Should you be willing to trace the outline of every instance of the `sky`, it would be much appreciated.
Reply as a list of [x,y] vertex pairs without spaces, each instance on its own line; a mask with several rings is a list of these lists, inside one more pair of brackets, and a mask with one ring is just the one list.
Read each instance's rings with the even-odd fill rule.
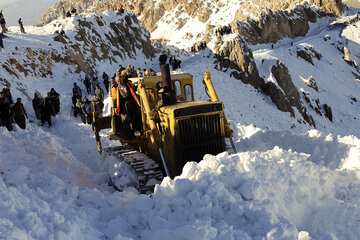
[[56,0],[0,0],[0,9],[2,9],[8,27],[9,26],[14,26],[19,24],[17,22],[18,18],[22,18],[23,24],[26,25],[33,25],[37,23],[41,18],[48,8],[58,1]]

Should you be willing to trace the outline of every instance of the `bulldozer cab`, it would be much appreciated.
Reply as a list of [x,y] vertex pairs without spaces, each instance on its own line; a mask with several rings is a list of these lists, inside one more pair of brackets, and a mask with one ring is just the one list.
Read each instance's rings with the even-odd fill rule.
[[[192,75],[187,73],[177,74],[171,75],[171,83],[174,90],[177,102],[192,101],[194,100],[193,87],[193,79]],[[141,81],[144,84],[149,101],[153,109],[156,107],[160,106],[162,102],[161,95],[163,87],[162,78],[161,76],[144,76],[146,77],[134,78],[129,78],[137,86]]]

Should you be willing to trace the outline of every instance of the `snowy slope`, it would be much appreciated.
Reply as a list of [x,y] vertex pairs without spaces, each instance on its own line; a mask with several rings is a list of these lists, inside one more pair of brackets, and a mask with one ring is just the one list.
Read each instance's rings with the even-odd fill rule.
[[[273,49],[268,45],[253,46],[254,56],[261,74],[270,77],[269,68],[278,60],[285,62],[291,73],[295,85],[331,105],[334,115],[334,123],[317,115],[318,130],[311,129],[308,125],[299,123],[287,113],[280,112],[267,96],[229,76],[229,72],[214,69],[214,56],[209,50],[181,56],[182,64],[181,71],[191,73],[194,77],[196,99],[207,100],[201,81],[205,71],[209,70],[219,97],[225,103],[226,113],[234,129],[234,141],[240,153],[234,154],[224,152],[216,156],[206,155],[199,164],[191,162],[184,167],[183,174],[173,180],[166,178],[156,188],[152,197],[141,195],[131,187],[122,192],[115,192],[107,186],[107,174],[101,167],[101,159],[96,149],[95,139],[90,126],[82,124],[80,120],[70,117],[71,85],[75,79],[79,80],[84,77],[73,71],[69,72],[67,64],[57,63],[53,76],[39,77],[19,73],[19,79],[12,77],[1,68],[0,77],[11,82],[13,97],[23,96],[26,109],[34,119],[30,103],[25,97],[25,93],[31,97],[35,89],[44,94],[53,86],[61,95],[61,112],[54,119],[54,126],[50,128],[39,126],[39,122],[27,123],[27,130],[16,129],[12,133],[0,127],[0,237],[6,239],[159,239],[297,239],[301,240],[318,239],[358,239],[360,215],[360,154],[358,102],[349,103],[352,96],[358,99],[358,83],[351,73],[354,69],[342,61],[342,53],[336,49],[338,41],[349,40],[347,44],[353,59],[359,62],[356,55],[359,48],[359,22],[342,30],[326,28],[334,19],[325,19],[311,26],[309,35],[294,40],[286,39],[276,44]],[[0,60],[5,61],[13,54],[18,61],[24,61],[23,50],[26,46],[40,50],[49,48],[48,43],[53,37],[49,25],[42,28],[27,28],[27,36],[13,31],[5,41],[6,49],[0,53]],[[312,45],[324,56],[314,66],[296,56],[294,49],[305,45]],[[129,63],[141,68],[158,67],[139,52],[134,58],[118,59],[123,64]],[[110,75],[116,70],[118,64],[98,61],[96,66],[98,74],[105,70]],[[316,80],[320,91],[316,93],[301,82],[311,74]],[[71,19],[58,20],[70,36],[75,27]],[[119,144],[107,139],[105,130],[102,135],[103,146]],[[329,35],[332,39],[324,43],[324,35]],[[61,43],[54,43],[52,47],[61,49]],[[20,49],[16,55],[12,53],[16,48]]]

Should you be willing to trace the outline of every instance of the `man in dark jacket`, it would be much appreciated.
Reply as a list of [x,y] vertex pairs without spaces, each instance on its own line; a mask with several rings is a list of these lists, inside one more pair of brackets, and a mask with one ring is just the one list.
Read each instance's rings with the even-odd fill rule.
[[86,98],[88,97],[84,97],[83,100],[82,106],[82,110],[84,114],[85,120],[87,124],[91,124],[92,122],[92,111],[91,102]]
[[7,32],[6,23],[5,19],[3,15],[2,10],[0,10],[0,24],[2,28],[2,32],[0,33],[4,33]]
[[13,130],[12,123],[12,116],[11,107],[9,103],[7,101],[5,97],[1,97],[0,100],[0,120],[2,124],[2,126],[4,126],[9,130],[7,131],[11,131]]
[[3,33],[0,33],[0,51],[1,53],[2,49],[4,49],[3,41],[4,35]]
[[12,95],[10,91],[9,84],[6,83],[4,86],[4,87],[2,91],[4,97],[5,97],[7,102],[11,105],[13,104],[13,100]]
[[83,123],[87,123],[86,122],[85,116],[82,109],[83,103],[81,100],[81,98],[77,98],[76,101],[77,101],[75,105],[74,114],[75,117],[77,117],[77,115],[80,115],[81,119]]
[[41,110],[44,103],[44,99],[36,93],[34,93],[34,99],[32,101],[32,105],[37,119],[40,120],[41,118]]
[[104,71],[102,76],[103,78],[103,82],[106,89],[107,93],[109,92],[109,83],[110,85],[109,78],[109,77]]
[[20,29],[21,33],[25,33],[25,32],[21,18],[20,19],[19,17],[18,22]]
[[13,105],[12,110],[14,118],[15,123],[22,129],[25,129],[26,127],[26,122],[25,117],[28,118],[26,111],[23,104],[21,102],[21,98],[17,98],[17,102]]
[[75,100],[78,98],[80,98],[81,100],[82,94],[80,87],[74,82],[73,87],[74,85],[73,90],[73,94],[72,99],[73,107],[75,107],[77,101]]
[[53,89],[55,88],[51,88],[50,95],[52,106],[53,111],[52,114],[54,116],[59,113],[60,110],[60,106],[59,93],[58,93]]
[[99,117],[102,113],[102,109],[104,105],[97,96],[98,95],[94,94],[92,96],[92,100],[91,104],[92,108],[92,112],[98,114]]
[[42,126],[45,122],[49,122],[48,123],[49,128],[50,128],[52,124],[51,121],[52,110],[53,106],[51,98],[50,93],[47,93],[46,98],[45,96],[43,107],[42,105],[41,118]]
[[91,94],[91,83],[88,77],[86,76],[85,75],[84,84],[85,86],[88,94]]
[[96,95],[98,100],[103,103],[104,99],[104,92],[102,88],[101,89],[100,84],[97,84],[95,88],[95,95]]

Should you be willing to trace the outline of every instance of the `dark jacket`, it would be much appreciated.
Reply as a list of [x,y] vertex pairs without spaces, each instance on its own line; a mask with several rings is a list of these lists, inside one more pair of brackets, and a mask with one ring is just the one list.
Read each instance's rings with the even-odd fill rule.
[[100,102],[104,101],[104,93],[103,89],[101,89],[100,87],[95,89],[95,93]]
[[25,116],[27,117],[27,114],[23,104],[21,102],[17,102],[13,105],[12,109],[14,117],[15,118],[21,118]]
[[73,97],[77,97],[76,98],[78,97],[81,98],[82,97],[82,93],[80,87],[78,86],[74,86],[73,89]]
[[46,116],[50,116],[53,110],[52,109],[52,101],[50,97],[45,97],[44,102],[42,113],[42,115]]
[[83,113],[89,115],[93,114],[92,113],[92,108],[91,103],[88,99],[86,102],[83,102],[82,107]]
[[4,17],[2,13],[0,13],[0,24],[6,24],[5,18]]
[[92,108],[92,112],[94,112],[100,114],[102,113],[103,103],[101,101],[97,100],[94,101],[94,99],[91,103]]
[[11,110],[11,106],[8,102],[4,101],[6,102],[0,102],[0,118],[2,119],[11,118],[12,114]]
[[37,119],[41,119],[41,110],[44,103],[44,99],[41,97],[40,97],[35,93],[34,99],[32,101],[32,105],[37,118]]
[[2,92],[4,96],[5,98],[6,96],[7,101],[9,104],[13,104],[13,100],[9,87],[8,89],[4,88],[3,88]]

